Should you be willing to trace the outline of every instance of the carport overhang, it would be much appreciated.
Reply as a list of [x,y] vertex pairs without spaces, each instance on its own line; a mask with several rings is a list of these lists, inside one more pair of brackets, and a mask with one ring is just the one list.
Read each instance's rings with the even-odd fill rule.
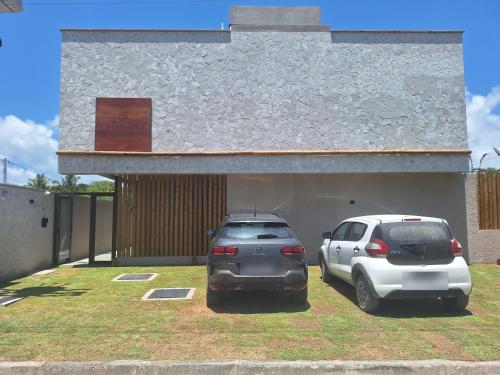
[[275,151],[221,151],[199,152],[126,152],[104,151],[77,151],[59,150],[58,154],[59,158],[59,174],[91,174],[110,175],[133,174],[234,174],[319,173],[465,173],[469,171],[469,150],[349,150]]

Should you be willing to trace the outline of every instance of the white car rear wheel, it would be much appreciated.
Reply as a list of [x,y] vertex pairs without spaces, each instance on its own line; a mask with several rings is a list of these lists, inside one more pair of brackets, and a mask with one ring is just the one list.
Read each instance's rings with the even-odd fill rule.
[[322,281],[329,284],[330,283],[333,281],[333,277],[330,273],[327,267],[325,260],[324,259],[322,255],[320,258],[321,277]]
[[457,311],[461,311],[465,310],[468,304],[469,300],[469,296],[467,295],[458,295],[460,296],[452,297],[446,297],[442,298],[442,301],[446,308],[451,309]]
[[356,296],[358,304],[361,310],[366,311],[364,312],[370,313],[374,312],[378,309],[379,305],[379,300],[372,293],[369,285],[366,279],[362,274],[356,278],[355,289],[356,287]]

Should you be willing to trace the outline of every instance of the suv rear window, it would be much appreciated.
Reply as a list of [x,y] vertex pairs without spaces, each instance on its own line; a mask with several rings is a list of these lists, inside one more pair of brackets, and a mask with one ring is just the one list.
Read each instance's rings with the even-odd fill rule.
[[278,238],[289,238],[293,237],[291,230],[286,223],[268,222],[236,222],[234,223],[227,223],[223,229],[223,236],[228,238],[241,239],[259,239]]
[[379,225],[376,229],[373,235],[383,240],[389,247],[388,261],[394,264],[442,264],[449,263],[455,258],[451,249],[451,243],[452,235],[447,225],[442,222],[398,222],[396,223],[384,223]]

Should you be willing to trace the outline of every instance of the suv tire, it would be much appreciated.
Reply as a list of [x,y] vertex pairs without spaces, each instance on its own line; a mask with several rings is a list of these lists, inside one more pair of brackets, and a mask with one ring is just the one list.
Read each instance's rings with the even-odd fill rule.
[[329,284],[333,281],[333,277],[330,273],[327,267],[324,257],[321,254],[320,259],[321,277],[322,281],[328,284]]
[[458,295],[460,296],[452,297],[444,297],[441,299],[445,307],[449,309],[457,311],[461,311],[465,310],[468,304],[469,300],[469,296],[467,295]]
[[307,302],[308,295],[308,291],[307,289],[303,289],[305,290],[294,291],[291,296],[291,299],[294,304],[301,305],[305,305]]
[[374,296],[372,292],[369,284],[364,275],[360,275],[356,278],[355,285],[356,293],[356,297],[358,305],[362,311],[369,313],[373,313],[378,309],[380,300]]
[[216,305],[220,303],[222,299],[222,292],[214,290],[212,290],[209,288],[207,288],[206,297],[206,299],[207,307],[211,307]]

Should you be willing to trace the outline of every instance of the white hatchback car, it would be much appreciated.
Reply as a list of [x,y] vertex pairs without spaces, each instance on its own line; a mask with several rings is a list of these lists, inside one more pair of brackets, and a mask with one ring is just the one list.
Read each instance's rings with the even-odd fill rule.
[[446,221],[442,219],[429,217],[397,215],[374,215],[351,218],[344,221],[332,232],[323,233],[324,241],[319,254],[319,258],[323,280],[328,283],[332,281],[332,275],[347,281],[355,287],[358,305],[364,312],[373,312],[377,310],[380,298],[439,298],[449,308],[460,310],[466,309],[472,287],[470,272],[462,254],[462,247],[454,237]]

